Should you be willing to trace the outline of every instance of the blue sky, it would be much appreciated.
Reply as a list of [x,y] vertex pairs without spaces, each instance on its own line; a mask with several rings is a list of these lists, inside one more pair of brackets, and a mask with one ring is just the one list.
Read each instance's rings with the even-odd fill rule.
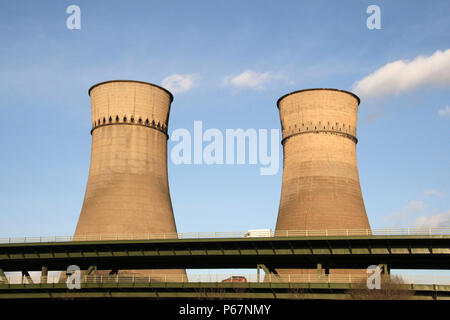
[[[444,1],[215,1],[3,1],[0,5],[0,108],[2,123],[0,127],[0,237],[51,235],[70,235],[74,232],[84,195],[89,169],[91,135],[90,103],[87,91],[94,83],[115,79],[132,79],[162,84],[169,76],[178,75],[185,81],[183,90],[176,90],[170,118],[169,133],[178,128],[192,130],[194,120],[202,120],[204,128],[280,129],[280,122],[276,102],[279,97],[294,90],[317,87],[327,87],[361,91],[357,148],[360,179],[368,217],[373,228],[407,227],[419,225],[450,226],[450,93],[450,62],[450,2]],[[280,199],[282,169],[274,176],[261,176],[256,165],[175,165],[169,162],[170,191],[179,232],[206,231],[243,231],[249,229],[274,228]],[[66,29],[66,8],[73,3],[81,7],[81,30]],[[376,3],[381,9],[381,30],[368,30],[366,7]],[[176,143],[169,140],[169,152]]]

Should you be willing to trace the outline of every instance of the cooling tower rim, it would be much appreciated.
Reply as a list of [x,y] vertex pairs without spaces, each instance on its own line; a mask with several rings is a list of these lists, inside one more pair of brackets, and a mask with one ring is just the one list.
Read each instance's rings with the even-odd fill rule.
[[277,106],[279,109],[279,104],[281,100],[282,100],[288,96],[298,93],[308,91],[322,90],[327,91],[336,91],[345,93],[350,95],[357,99],[358,105],[359,107],[360,102],[360,98],[355,94],[349,91],[344,90],[340,89],[330,88],[310,88],[308,89],[303,89],[294,91],[286,94],[280,97],[277,101]]
[[134,80],[110,80],[102,82],[101,82],[94,85],[89,88],[88,93],[90,97],[91,90],[98,86],[109,83],[116,82],[130,82],[144,84],[152,86],[160,89],[164,91],[168,94],[170,98],[170,102],[173,102],[174,97],[173,96],[171,92],[164,88],[158,85],[151,83],[142,81]]

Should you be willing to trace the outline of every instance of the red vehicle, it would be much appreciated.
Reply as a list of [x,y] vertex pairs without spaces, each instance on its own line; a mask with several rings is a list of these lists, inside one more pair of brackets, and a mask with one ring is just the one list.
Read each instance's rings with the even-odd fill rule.
[[233,276],[231,277],[230,277],[226,279],[222,280],[222,282],[247,282],[247,281],[246,277],[242,276]]

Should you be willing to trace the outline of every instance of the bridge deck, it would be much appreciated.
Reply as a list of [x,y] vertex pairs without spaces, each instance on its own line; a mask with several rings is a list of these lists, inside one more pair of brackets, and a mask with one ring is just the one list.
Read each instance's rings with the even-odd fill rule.
[[269,267],[278,268],[316,268],[317,264],[321,264],[323,268],[342,268],[365,269],[370,265],[387,264],[390,269],[450,269],[450,235],[364,236],[288,237],[199,239],[112,240],[108,241],[79,241],[23,243],[0,244],[0,268],[4,271],[39,270],[44,266],[51,270],[64,270],[70,265],[77,265],[83,270],[95,265],[98,270],[124,269],[217,268],[255,268],[257,264],[263,264]]
[[[154,282],[140,283],[99,283],[82,284],[81,290],[68,290],[65,283],[47,284],[0,284],[0,299],[51,299],[56,298],[60,299],[85,298],[180,298],[214,298],[218,299],[235,298],[249,299],[253,298],[264,299],[345,299],[357,298],[360,294],[367,295],[367,289],[358,294],[358,290],[361,290],[361,286],[353,283],[231,283]],[[433,300],[450,300],[450,285],[402,285],[401,292],[397,289],[395,293],[390,296],[395,298],[395,294],[404,299]]]

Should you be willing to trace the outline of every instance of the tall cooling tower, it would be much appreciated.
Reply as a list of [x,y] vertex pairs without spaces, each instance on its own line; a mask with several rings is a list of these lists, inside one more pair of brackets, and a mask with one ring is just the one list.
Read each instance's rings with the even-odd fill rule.
[[89,92],[92,108],[92,143],[90,169],[84,201],[74,237],[95,236],[140,237],[145,237],[160,233],[170,233],[176,238],[176,228],[169,191],[167,168],[167,132],[170,107],[173,97],[171,93],[160,87],[146,82],[117,80],[100,83],[90,88]]
[[370,229],[369,223],[365,209],[360,186],[357,164],[356,145],[357,110],[360,102],[358,97],[350,92],[334,89],[308,89],[293,92],[281,97],[277,103],[280,114],[282,129],[282,141],[284,152],[282,191],[276,228],[278,232],[288,230],[305,230]]

